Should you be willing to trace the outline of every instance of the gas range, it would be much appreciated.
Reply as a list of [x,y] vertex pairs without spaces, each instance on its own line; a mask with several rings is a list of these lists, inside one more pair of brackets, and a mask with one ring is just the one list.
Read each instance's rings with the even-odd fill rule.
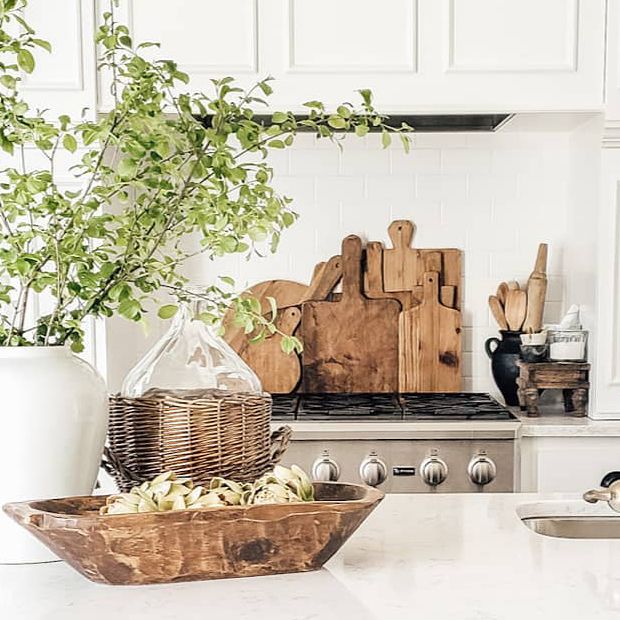
[[285,422],[293,428],[292,442],[284,458],[284,464],[298,463],[318,480],[337,480],[366,483],[390,492],[510,492],[516,489],[517,433],[520,423],[512,413],[489,395],[482,393],[458,393],[404,394],[307,394],[273,395],[273,421],[280,423]]

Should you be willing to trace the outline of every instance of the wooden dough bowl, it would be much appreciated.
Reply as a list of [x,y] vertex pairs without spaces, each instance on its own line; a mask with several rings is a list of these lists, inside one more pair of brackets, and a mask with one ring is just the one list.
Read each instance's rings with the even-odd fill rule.
[[132,585],[253,576],[318,570],[334,555],[383,498],[382,491],[361,485],[325,482],[314,484],[316,501],[304,503],[224,507],[168,512],[102,516],[97,512],[106,499],[103,495],[11,503],[4,506],[5,512],[84,576],[95,582],[119,585]]

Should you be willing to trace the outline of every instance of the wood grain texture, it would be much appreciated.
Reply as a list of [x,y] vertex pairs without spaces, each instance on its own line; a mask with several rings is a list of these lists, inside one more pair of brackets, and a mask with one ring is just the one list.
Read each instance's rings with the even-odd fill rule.
[[[271,311],[268,297],[274,297],[278,309],[284,309],[293,306],[299,306],[303,297],[306,293],[308,286],[298,282],[286,280],[270,280],[254,285],[245,291],[241,296],[252,296],[260,301],[263,315],[269,316]],[[243,327],[235,325],[235,311],[231,309],[225,315],[223,319],[223,325],[225,329],[224,338],[229,345],[237,352],[243,343],[248,340],[248,335],[244,331]]]
[[527,289],[527,302],[526,317],[523,326],[523,331],[535,333],[541,331],[543,323],[544,306],[546,297],[547,285],[547,278],[546,274],[548,247],[546,243],[540,243],[534,268],[528,280]]
[[302,307],[302,332],[304,336],[303,367],[303,388],[305,392],[396,392],[398,385],[398,319],[401,307],[400,303],[393,299],[368,299],[361,292],[361,271],[362,245],[359,237],[352,235],[344,239],[342,247],[343,277],[343,291],[340,301],[313,301],[304,303]]
[[497,296],[490,295],[488,299],[488,303],[492,314],[500,329],[501,330],[508,330],[509,328],[504,312],[504,309],[500,301]]
[[388,232],[393,245],[392,249],[385,249],[383,253],[383,288],[385,292],[410,291],[417,279],[419,252],[411,247],[415,228],[413,223],[407,220],[396,220],[389,225]]
[[[299,356],[295,353],[286,354],[281,348],[282,334],[274,333],[261,342],[252,344],[246,338],[237,352],[246,363],[252,368],[259,378],[264,391],[274,394],[290,393],[295,390],[301,378],[301,364]],[[287,335],[293,335],[300,322],[301,316],[301,311],[299,307],[294,306],[278,311],[276,326],[281,332]]]
[[399,320],[399,340],[402,351],[400,358],[401,364],[399,371],[399,387],[400,391],[419,392],[452,392],[461,390],[461,317],[459,311],[444,307],[439,300],[439,274],[435,272],[427,272],[424,277],[424,296],[422,303],[402,313]]
[[496,296],[503,307],[505,304],[508,291],[509,290],[507,282],[501,282],[498,286]]
[[343,483],[314,483],[316,502],[213,508],[207,509],[121,515],[99,515],[98,511],[105,501],[105,496],[69,498],[7,504],[4,508],[5,512],[89,580],[112,585],[137,585],[300,572],[319,569],[334,555],[383,498],[383,493],[375,488]]
[[407,309],[416,303],[413,295],[411,291],[395,292],[385,292],[383,282],[383,254],[384,250],[382,242],[368,242],[365,251],[364,290],[364,295],[370,299],[394,299],[398,300],[402,308]]
[[527,307],[527,295],[525,291],[518,289],[510,289],[507,294],[505,308],[505,316],[508,326],[511,331],[520,331],[525,320]]

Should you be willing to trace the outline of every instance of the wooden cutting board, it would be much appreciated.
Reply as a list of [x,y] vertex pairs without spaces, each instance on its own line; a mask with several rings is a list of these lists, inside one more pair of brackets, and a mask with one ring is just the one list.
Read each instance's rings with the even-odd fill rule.
[[459,311],[443,306],[439,300],[439,274],[435,272],[427,272],[424,276],[424,294],[422,302],[418,305],[401,313],[400,324],[401,365],[399,369],[399,389],[404,392],[455,392],[461,390],[461,319]]
[[413,284],[417,279],[419,252],[411,247],[415,228],[413,222],[406,220],[396,220],[389,225],[388,232],[394,248],[383,250],[383,291],[388,292],[410,291]]
[[[271,297],[275,298],[277,309],[283,309],[293,306],[298,306],[306,293],[308,286],[294,281],[284,280],[269,280],[255,285],[245,291],[242,295],[255,297],[261,304],[262,315],[270,315],[271,307],[267,298]],[[243,326],[235,325],[235,315],[234,310],[230,309],[223,318],[224,338],[235,351],[239,351],[242,344],[248,340],[248,336],[245,332]]]
[[412,293],[408,291],[387,293],[383,289],[383,255],[384,251],[382,242],[368,242],[365,251],[364,290],[365,296],[371,299],[395,299],[400,302],[402,309],[410,308],[415,302]]
[[[301,365],[299,357],[296,353],[286,354],[281,347],[282,336],[277,333],[260,342],[253,344],[246,339],[238,352],[244,361],[252,368],[259,378],[264,391],[271,393],[289,393],[295,390],[301,378]],[[279,311],[276,323],[277,328],[285,334],[292,336],[299,323],[301,315],[300,308],[292,306]]]
[[343,291],[340,301],[312,301],[302,304],[302,331],[304,335],[304,350],[302,354],[303,374],[303,388],[305,392],[392,392],[398,389],[398,319],[401,307],[398,301],[391,299],[374,300],[366,298],[361,291],[361,272],[362,244],[359,237],[352,235],[345,238],[342,245]]

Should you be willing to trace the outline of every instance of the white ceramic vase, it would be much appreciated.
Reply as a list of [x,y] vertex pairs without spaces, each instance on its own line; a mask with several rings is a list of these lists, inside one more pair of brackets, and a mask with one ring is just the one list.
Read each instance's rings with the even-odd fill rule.
[[[0,505],[11,501],[91,494],[95,484],[106,434],[108,415],[108,398],[105,383],[96,370],[65,347],[0,347],[0,431],[2,435],[0,446]],[[48,561],[58,559],[31,535],[1,512],[0,517],[0,563],[24,563]]]

